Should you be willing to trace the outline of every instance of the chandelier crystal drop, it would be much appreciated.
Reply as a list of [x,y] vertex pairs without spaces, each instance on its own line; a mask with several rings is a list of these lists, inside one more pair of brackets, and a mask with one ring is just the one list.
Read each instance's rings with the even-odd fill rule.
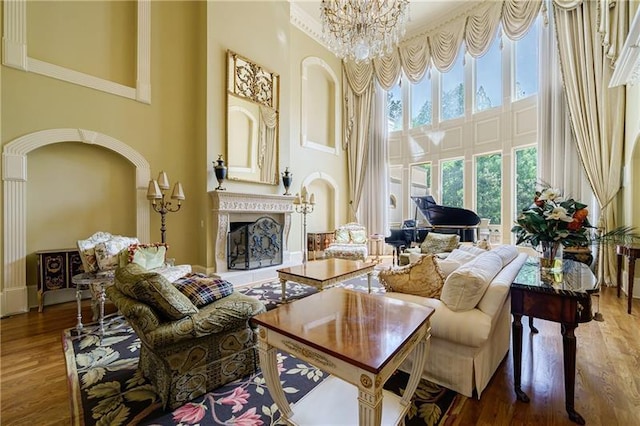
[[409,12],[409,0],[322,0],[320,8],[324,40],[332,51],[341,59],[351,59],[357,62],[366,61],[391,53],[392,49],[396,46],[404,35]]

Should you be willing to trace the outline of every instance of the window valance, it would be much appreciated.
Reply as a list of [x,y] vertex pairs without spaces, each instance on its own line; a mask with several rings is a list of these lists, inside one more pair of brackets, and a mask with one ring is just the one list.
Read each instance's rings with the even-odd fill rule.
[[431,62],[440,72],[446,72],[452,67],[464,40],[468,52],[474,57],[482,56],[489,48],[500,24],[505,35],[514,41],[523,37],[543,5],[543,0],[506,0],[501,2],[489,1],[476,2],[472,7],[441,25],[433,29],[403,41],[391,54],[368,63],[344,62],[348,82],[351,88],[357,95],[361,95],[371,83],[371,79],[375,77],[382,87],[388,90],[396,83],[402,70],[411,82],[416,83],[421,81]]

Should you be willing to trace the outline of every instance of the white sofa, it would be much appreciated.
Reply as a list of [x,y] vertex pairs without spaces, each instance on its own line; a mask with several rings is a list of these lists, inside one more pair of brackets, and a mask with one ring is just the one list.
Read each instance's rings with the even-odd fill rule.
[[[423,374],[424,378],[453,390],[468,397],[472,397],[474,389],[478,399],[499,365],[509,350],[510,346],[511,317],[510,312],[510,285],[527,259],[527,254],[519,253],[514,246],[501,246],[500,248],[480,254],[474,259],[456,269],[448,276],[443,288],[441,299],[429,298],[397,292],[387,292],[387,296],[436,308],[431,320],[431,343]],[[458,279],[465,274],[475,275],[470,281],[490,280],[488,286],[482,295],[479,302],[471,309],[454,311],[443,300],[451,301],[452,293],[446,289],[452,276],[458,272]],[[495,263],[495,254],[500,256],[502,266],[494,277],[488,278],[492,273],[486,274],[480,269],[487,256],[492,256]],[[410,356],[401,369],[409,371],[412,360]],[[464,296],[456,293],[455,297]]]

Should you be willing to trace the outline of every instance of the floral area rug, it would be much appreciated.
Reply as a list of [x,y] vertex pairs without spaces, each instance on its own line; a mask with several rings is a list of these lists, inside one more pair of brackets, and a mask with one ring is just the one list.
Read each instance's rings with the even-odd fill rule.
[[[225,425],[257,426],[262,425],[280,425],[280,413],[270,396],[261,372],[246,377],[216,389],[173,411],[163,411],[159,398],[152,385],[141,376],[137,370],[140,341],[133,330],[122,316],[114,314],[105,318],[105,332],[101,339],[96,325],[87,325],[82,336],[76,336],[75,329],[65,330],[63,338],[72,408],[72,424],[77,425]],[[406,425],[443,425],[452,422],[464,403],[465,397],[422,379],[414,397],[406,420]],[[278,367],[286,396],[290,403],[295,403],[327,377],[326,373],[281,351],[278,355]],[[281,288],[279,283],[269,283],[241,291],[259,298],[272,308],[279,304]],[[387,389],[401,395],[408,379],[407,373],[398,372],[387,381]],[[313,288],[298,284],[287,283],[287,298],[302,297],[317,291]],[[367,291],[367,280],[350,280],[341,286]],[[373,291],[385,291],[376,286]]]

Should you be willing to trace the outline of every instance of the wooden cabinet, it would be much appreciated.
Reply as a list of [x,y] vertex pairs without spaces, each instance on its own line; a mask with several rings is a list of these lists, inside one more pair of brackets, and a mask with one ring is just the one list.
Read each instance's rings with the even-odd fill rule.
[[77,274],[84,272],[84,270],[80,256],[77,249],[57,249],[55,250],[44,250],[36,252],[38,265],[38,280],[37,284],[39,312],[43,312],[44,300],[44,293],[62,289],[76,288],[72,281],[72,277]]
[[307,250],[309,254],[313,253],[312,261],[317,258],[317,252],[319,251],[323,252],[334,240],[334,231],[327,232],[323,232],[307,233]]

